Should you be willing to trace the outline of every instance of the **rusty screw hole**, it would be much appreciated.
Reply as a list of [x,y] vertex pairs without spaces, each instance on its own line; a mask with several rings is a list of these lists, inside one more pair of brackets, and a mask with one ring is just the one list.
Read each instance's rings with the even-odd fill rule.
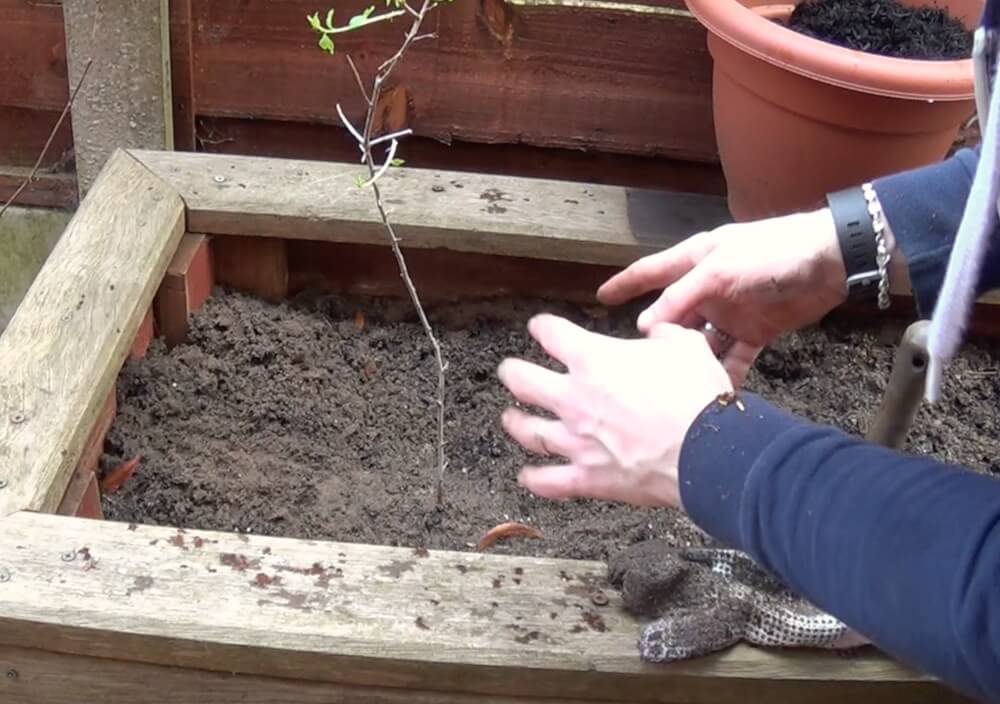
[[590,595],[590,599],[592,603],[598,606],[604,606],[608,604],[609,600],[607,596],[603,591],[598,589],[593,591]]

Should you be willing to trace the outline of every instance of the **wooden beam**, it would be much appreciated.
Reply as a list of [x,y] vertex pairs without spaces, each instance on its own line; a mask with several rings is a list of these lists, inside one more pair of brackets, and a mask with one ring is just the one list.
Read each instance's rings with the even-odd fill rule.
[[[22,192],[15,203],[19,206],[26,206],[44,207],[70,210],[76,207],[79,201],[75,175],[62,173],[45,173],[36,175],[36,179]],[[0,165],[0,203],[6,202],[29,176],[31,171],[31,167],[12,167]]]
[[[555,180],[423,169],[402,168],[389,171],[384,178],[384,196],[405,247],[450,249],[454,251],[619,266],[668,247],[697,232],[722,224],[723,198],[709,195],[664,193],[664,198],[675,202],[685,226],[664,229],[653,238],[638,238],[628,216],[628,188]],[[133,155],[177,190],[188,206],[189,225],[198,232],[368,244],[386,244],[385,234],[369,194],[353,186],[355,177],[366,172],[352,164],[211,154],[184,154],[136,150]],[[1000,292],[986,292],[981,298],[975,329],[987,331],[997,329],[989,320],[992,308],[1000,304]]]
[[87,192],[106,161],[117,148],[140,147],[151,149],[173,149],[173,110],[170,85],[169,0],[62,0],[70,84],[75,86],[88,60],[93,62],[86,84],[71,108],[78,183],[81,197]]
[[[783,653],[740,647],[719,655],[668,666],[641,663],[635,646],[639,625],[623,612],[617,594],[608,590],[609,605],[596,606],[589,595],[606,588],[602,563],[296,540],[76,519],[24,512],[2,519],[0,565],[9,578],[0,585],[0,645],[184,669],[368,687],[414,689],[508,697],[601,701],[739,703],[756,700],[838,702],[854,695],[867,701],[961,702],[934,681],[874,655],[840,659],[813,653]],[[72,664],[52,662],[59,668],[46,674],[57,683]],[[128,701],[160,701],[139,696]]]
[[[393,168],[383,178],[386,205],[405,247],[444,248],[459,251],[620,266],[718,223],[724,201],[714,196],[678,197],[678,206],[690,210],[690,226],[665,233],[656,244],[640,242],[632,231],[627,210],[627,188],[484,174]],[[385,234],[369,191],[359,189],[354,182],[364,169],[353,164],[201,154],[136,151],[131,154],[175,188],[187,204],[189,229],[208,234],[245,235],[385,245]]]
[[22,509],[49,511],[57,508],[96,416],[112,388],[121,365],[131,347],[165,270],[184,229],[184,203],[171,189],[126,153],[116,152],[95,184],[92,196],[82,203],[32,284],[0,340],[0,454],[0,478],[8,483],[0,493],[0,517]]

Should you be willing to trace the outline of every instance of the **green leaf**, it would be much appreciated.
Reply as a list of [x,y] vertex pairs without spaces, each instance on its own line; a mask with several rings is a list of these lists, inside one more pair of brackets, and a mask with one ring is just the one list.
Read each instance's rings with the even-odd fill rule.
[[326,25],[329,29],[333,27],[334,14],[334,10],[332,7],[328,12],[326,18]]
[[307,19],[312,29],[316,31],[321,31],[321,26],[318,12],[311,15],[307,15]]
[[328,52],[332,55],[335,51],[335,46],[333,41],[329,35],[324,34],[319,40],[318,44],[321,49]]
[[357,176],[354,182],[356,187],[361,188],[363,188],[365,184],[366,180],[363,176]]
[[348,24],[349,27],[356,27],[366,23],[369,19],[375,10],[375,6],[368,6],[362,13],[351,18]]
[[405,164],[405,160],[404,160],[400,158],[395,158],[390,162],[392,166],[397,167],[401,166]]

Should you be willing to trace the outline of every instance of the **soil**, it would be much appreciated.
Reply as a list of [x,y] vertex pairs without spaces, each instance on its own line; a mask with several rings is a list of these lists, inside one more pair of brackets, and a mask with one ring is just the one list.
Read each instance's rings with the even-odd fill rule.
[[952,17],[943,9],[929,6],[909,8],[896,0],[803,0],[792,12],[787,26],[797,32],[851,49],[900,58],[927,60],[950,60],[967,58],[971,55],[973,36],[958,20]]
[[[447,411],[450,466],[446,476],[444,509],[435,512],[434,413],[435,368],[425,339],[407,301],[308,295],[277,304],[219,290],[193,319],[189,343],[168,351],[157,339],[144,359],[127,363],[118,380],[119,414],[107,440],[102,466],[105,472],[139,454],[139,470],[118,492],[104,496],[105,516],[112,520],[296,537],[468,551],[494,524],[516,520],[541,529],[545,538],[499,541],[492,552],[604,560],[625,547],[655,537],[680,547],[707,544],[708,538],[676,511],[639,509],[595,501],[552,502],[534,498],[515,484],[516,471],[531,458],[505,435],[498,419],[510,399],[494,375],[498,363],[509,354],[546,361],[524,329],[527,318],[543,309],[565,315],[598,332],[635,337],[634,319],[643,302],[611,312],[533,300],[507,299],[438,306],[430,311],[449,362]],[[747,386],[787,409],[860,435],[878,406],[901,328],[851,330],[831,323],[789,336],[762,354]],[[1000,349],[973,345],[951,366],[942,407],[920,410],[909,449],[986,472],[1000,473],[995,447],[1000,433]]]

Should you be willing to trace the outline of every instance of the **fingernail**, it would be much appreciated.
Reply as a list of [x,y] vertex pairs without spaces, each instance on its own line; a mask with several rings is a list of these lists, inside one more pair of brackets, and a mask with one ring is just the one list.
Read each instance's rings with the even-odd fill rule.
[[647,309],[640,314],[637,321],[637,326],[643,331],[650,326],[652,316],[651,312]]

